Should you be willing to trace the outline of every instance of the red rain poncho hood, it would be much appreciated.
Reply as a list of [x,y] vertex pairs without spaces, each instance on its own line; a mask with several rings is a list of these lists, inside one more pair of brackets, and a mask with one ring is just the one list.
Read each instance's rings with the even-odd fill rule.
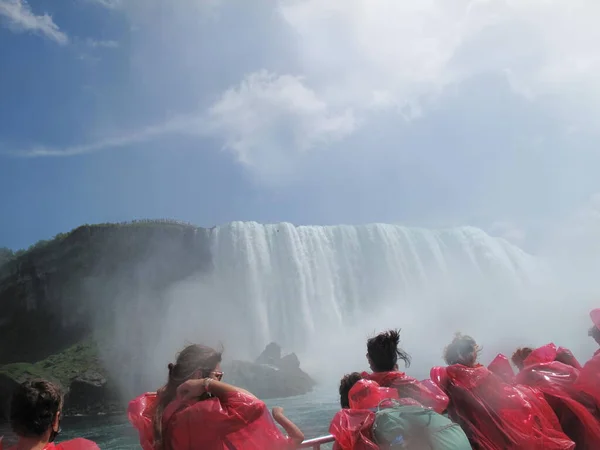
[[459,364],[446,367],[436,367],[431,370],[431,379],[443,389],[450,397],[449,416],[457,423],[461,425],[475,449],[486,450],[519,450],[523,449],[536,450],[552,449],[559,450],[572,450],[575,444],[555,427],[556,423],[550,420],[534,399],[529,398],[530,394],[506,383],[484,366],[468,367]]
[[[44,447],[44,450],[100,450],[99,446],[95,443],[86,439],[81,438],[77,438],[72,440],[66,441],[59,443],[50,443]],[[2,439],[0,437],[0,450],[3,450]],[[12,450],[17,447],[9,447],[4,450]]]
[[[232,447],[238,450],[278,450],[290,448],[290,442],[277,427],[264,403],[253,397],[239,392],[228,394],[221,401],[217,398],[191,402],[172,401],[165,409],[163,416],[163,439],[168,443],[165,450],[220,450]],[[147,393],[130,402],[128,410],[129,420],[139,433],[140,444],[144,450],[155,450],[152,420],[157,400],[156,393]]]
[[524,367],[516,378],[517,383],[534,387],[543,393],[546,399],[557,415],[566,434],[577,443],[577,449],[600,449],[600,413],[599,404],[595,399],[580,388],[580,371],[572,366],[555,360],[558,349],[554,344],[549,344],[533,351],[524,361]]
[[406,375],[405,373],[396,371],[391,371],[387,372],[378,372],[370,373],[364,372],[361,374],[363,378],[377,382],[381,386],[397,389],[400,399],[410,398],[427,408],[431,408],[440,414],[445,411],[448,405],[449,400],[447,395],[434,383],[428,382],[421,382],[416,379]]

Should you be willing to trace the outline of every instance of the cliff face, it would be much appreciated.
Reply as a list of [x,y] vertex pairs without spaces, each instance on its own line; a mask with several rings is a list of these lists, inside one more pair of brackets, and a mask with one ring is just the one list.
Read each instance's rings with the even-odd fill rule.
[[[35,362],[61,351],[74,344],[111,319],[110,313],[116,303],[123,300],[123,296],[143,285],[146,292],[159,293],[172,283],[207,269],[210,265],[209,230],[179,224],[147,222],[138,224],[83,226],[70,233],[40,244],[0,265],[0,334],[3,343],[0,347],[0,365],[15,362]],[[150,304],[146,307],[160,309],[161,304]]]
[[[210,245],[210,230],[172,222],[139,222],[130,224],[83,226],[50,241],[39,243],[26,251],[16,254],[0,250],[0,422],[5,420],[10,393],[16,384],[30,378],[46,378],[60,383],[66,393],[65,414],[90,414],[122,411],[128,399],[147,389],[156,389],[155,375],[144,369],[144,359],[154,358],[156,330],[151,327],[159,322],[167,310],[167,291],[176,283],[213,269]],[[271,344],[256,363],[236,361],[232,364],[228,381],[241,384],[265,398],[303,394],[311,389],[314,383],[299,367],[299,363],[293,354],[282,358],[277,344]],[[127,345],[120,345],[124,340],[114,339],[118,323],[126,328]],[[119,373],[119,380],[112,377],[111,370]]]

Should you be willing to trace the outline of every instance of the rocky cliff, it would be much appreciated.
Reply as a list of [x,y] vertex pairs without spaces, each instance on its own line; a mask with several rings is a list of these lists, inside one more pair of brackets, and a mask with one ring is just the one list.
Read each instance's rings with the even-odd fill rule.
[[105,322],[110,323],[113,307],[142,285],[145,291],[151,293],[147,307],[161,309],[160,292],[176,281],[210,267],[209,230],[182,224],[163,222],[139,222],[130,224],[83,226],[49,241],[41,242],[24,252],[20,252],[0,266],[0,334],[2,341],[0,348],[0,364],[16,362],[35,362],[57,353],[79,342]]
[[[15,383],[31,377],[43,377],[58,381],[68,393],[66,403],[66,413],[107,413],[120,411],[133,392],[116,385],[108,368],[126,367],[134,391],[149,388],[148,377],[139,368],[138,360],[153,354],[152,343],[136,331],[148,328],[145,323],[130,323],[131,335],[140,339],[126,350],[119,348],[105,349],[103,337],[113,333],[116,316],[129,306],[134,318],[136,308],[143,308],[146,319],[160,317],[167,308],[164,293],[170,286],[189,277],[211,270],[210,230],[168,221],[146,221],[124,224],[86,225],[20,252],[0,251],[0,422],[5,414],[8,397]],[[266,349],[272,359],[254,363],[239,361],[230,364],[227,376],[229,381],[237,382],[265,398],[300,394],[311,390],[313,381],[300,369],[296,356],[275,356],[272,345]]]

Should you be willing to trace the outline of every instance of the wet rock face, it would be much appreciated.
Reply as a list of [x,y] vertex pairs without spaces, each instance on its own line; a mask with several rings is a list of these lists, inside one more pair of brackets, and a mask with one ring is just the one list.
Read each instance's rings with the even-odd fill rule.
[[281,357],[282,349],[277,343],[270,343],[261,354],[254,363],[243,361],[233,361],[224,365],[225,377],[227,382],[246,389],[262,399],[282,398],[306,394],[314,388],[315,382],[308,374],[301,370],[299,358],[293,353]]
[[[50,241],[39,243],[24,252],[18,252],[10,257],[3,255],[0,264],[0,337],[11,345],[0,345],[0,365],[18,362],[36,362],[61,351],[81,340],[100,324],[111,322],[110,312],[113,306],[123,302],[136,293],[131,291],[140,286],[157,295],[148,298],[149,309],[158,311],[162,308],[160,292],[169,286],[194,274],[205,271],[212,264],[208,239],[209,230],[189,226],[157,222],[135,224],[84,226]],[[98,304],[105,306],[100,311]]]

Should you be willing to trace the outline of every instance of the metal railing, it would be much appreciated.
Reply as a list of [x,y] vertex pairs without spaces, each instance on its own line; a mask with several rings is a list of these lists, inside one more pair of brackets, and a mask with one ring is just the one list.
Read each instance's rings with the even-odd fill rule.
[[302,448],[316,450],[320,450],[322,445],[334,442],[335,438],[331,435],[327,435],[325,436],[321,436],[316,438],[310,439],[303,441],[299,448]]

